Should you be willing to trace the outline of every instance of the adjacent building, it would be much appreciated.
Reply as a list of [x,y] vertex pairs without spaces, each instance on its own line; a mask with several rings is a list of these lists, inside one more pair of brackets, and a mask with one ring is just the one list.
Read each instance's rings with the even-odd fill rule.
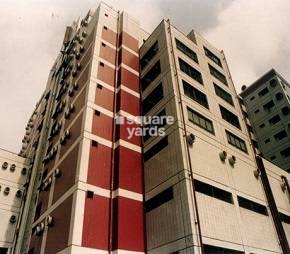
[[[110,253],[127,254],[150,253],[154,254],[215,253],[253,253],[260,254],[289,253],[290,228],[289,185],[289,174],[258,155],[257,144],[245,108],[235,90],[223,51],[218,50],[193,30],[186,36],[167,20],[163,20],[151,34],[142,30],[137,20],[102,3],[95,12],[90,11],[84,19],[75,22],[67,28],[61,50],[50,72],[46,88],[28,123],[20,155],[26,157],[31,163],[29,169],[29,184],[26,189],[26,199],[13,253],[44,254],[93,254]],[[158,116],[164,120],[156,124],[145,125],[143,129],[165,129],[165,135],[156,135],[150,131],[146,132],[142,140],[140,135],[130,135],[129,130],[140,127],[139,123],[130,124],[125,120],[122,125],[117,119],[130,119],[141,114],[147,116]],[[167,123],[168,115],[174,120]]]
[[139,47],[147,35],[139,26],[138,21],[125,13],[116,11],[102,3],[95,12],[89,12],[84,19],[74,22],[72,26],[67,27],[61,51],[50,73],[45,91],[29,121],[27,128],[30,132],[25,137],[21,155],[34,158],[31,181],[27,196],[31,202],[25,207],[22,226],[20,229],[15,253],[45,254],[69,253],[144,253],[146,249],[143,198],[143,173],[141,137],[128,138],[126,125],[116,125],[114,120],[116,116],[131,117],[140,115],[139,66]]
[[258,143],[259,148],[265,158],[269,160],[286,171],[290,173],[290,84],[278,73],[273,69],[272,69],[248,87],[244,86],[240,95],[242,97],[247,110],[250,121]]
[[[144,143],[145,206],[146,218],[147,246],[148,253],[289,253],[288,236],[289,240],[289,196],[282,175],[287,179],[289,175],[256,155],[256,143],[245,109],[236,93],[227,64],[224,53],[218,50],[193,30],[186,36],[173,26],[169,20],[163,20],[141,47],[140,53],[141,84],[143,113],[146,115],[173,116],[176,121],[172,124],[160,123],[157,128],[166,128],[166,136],[145,136]],[[287,221],[282,223],[280,217]],[[284,187],[280,188],[281,183]]]
[[21,157],[16,154],[0,149],[0,254],[10,254],[15,243],[16,238],[18,229],[21,222],[22,213],[22,209],[24,204],[25,198],[25,188],[27,184],[29,165],[26,164],[25,158]]

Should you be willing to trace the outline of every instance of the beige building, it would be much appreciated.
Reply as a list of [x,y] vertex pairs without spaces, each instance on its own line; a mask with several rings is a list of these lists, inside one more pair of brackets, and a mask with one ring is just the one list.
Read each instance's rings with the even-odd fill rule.
[[247,110],[248,116],[254,131],[260,150],[265,158],[289,173],[290,171],[290,84],[277,72],[273,68],[248,87],[244,86],[240,95],[242,97]]
[[149,37],[140,50],[142,99],[143,113],[147,115],[161,115],[174,116],[175,122],[171,126],[163,122],[160,127],[166,127],[166,137],[146,137],[144,145],[144,160],[147,244],[148,253],[289,253],[289,246],[286,239],[289,235],[289,189],[286,188],[289,175],[269,162],[264,161],[264,168],[261,158],[255,155],[255,140],[253,134],[248,132],[250,128],[249,121],[237,96],[223,52],[218,50],[193,30],[186,36],[164,19]]
[[23,205],[25,198],[27,182],[27,177],[29,168],[25,161],[25,159],[13,153],[0,149],[0,254],[10,254],[12,250],[13,245],[15,242],[17,229],[19,228],[19,224],[21,220],[22,213],[21,213]]

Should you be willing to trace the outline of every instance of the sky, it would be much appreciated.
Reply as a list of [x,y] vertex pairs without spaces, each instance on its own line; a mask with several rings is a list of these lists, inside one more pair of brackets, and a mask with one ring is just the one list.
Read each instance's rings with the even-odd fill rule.
[[[139,19],[142,27],[149,32],[153,31],[163,18],[169,18],[173,24],[186,34],[193,29],[202,35],[211,43],[219,49],[224,50],[233,79],[239,93],[241,85],[249,85],[270,69],[274,68],[290,81],[290,14],[290,0],[256,0],[252,1],[244,0],[104,0],[115,9],[124,10],[133,16]],[[45,87],[49,71],[60,49],[66,26],[72,24],[73,20],[85,16],[88,10],[97,8],[99,1],[93,0],[0,0],[0,137],[0,147],[18,153],[21,147],[21,141],[24,135],[26,124]]]

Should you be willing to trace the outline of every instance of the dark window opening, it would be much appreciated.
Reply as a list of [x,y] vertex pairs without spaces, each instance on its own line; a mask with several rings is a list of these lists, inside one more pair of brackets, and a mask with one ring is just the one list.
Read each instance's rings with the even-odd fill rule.
[[268,215],[267,209],[266,206],[260,204],[247,199],[240,196],[238,196],[238,202],[240,207],[250,210],[263,215]]
[[201,73],[194,68],[190,65],[180,58],[178,58],[181,71],[183,72],[201,84],[203,84],[203,81]]
[[232,195],[231,193],[221,189],[213,186],[209,184],[196,180],[194,180],[195,188],[196,191],[204,194],[215,198],[229,203],[233,204],[233,200]]
[[263,128],[265,127],[265,124],[263,123],[258,127]]
[[241,128],[240,125],[238,117],[234,114],[225,108],[223,106],[219,105],[222,118],[226,121],[233,125],[234,126],[240,129]]
[[270,138],[269,138],[264,141],[265,144],[270,142]]
[[253,112],[256,114],[260,112],[261,111],[258,109]]
[[259,92],[258,93],[259,96],[261,97],[265,95],[269,92],[268,88],[267,87],[265,88]]
[[280,92],[275,95],[275,96],[278,101],[282,100],[283,98],[283,94]]
[[215,133],[212,121],[205,117],[200,114],[192,109],[188,107],[187,108],[187,109],[189,120],[190,121],[192,122],[203,129],[213,134]]
[[268,120],[271,125],[273,125],[279,122],[281,119],[279,115],[275,115],[275,116],[271,118]]
[[93,199],[94,197],[94,192],[92,191],[87,190],[87,198],[89,199]]
[[222,67],[222,64],[220,59],[213,53],[208,49],[205,47],[204,46],[205,55],[214,62],[221,67]]
[[198,61],[197,54],[192,50],[180,41],[177,39],[175,39],[176,43],[176,45],[177,49],[178,49],[187,56],[191,59],[197,63],[198,63]]
[[239,251],[231,249],[229,249],[213,246],[208,245],[204,245],[204,248],[205,254],[244,254],[244,252]]
[[173,188],[171,187],[167,189],[158,194],[147,201],[145,203],[145,211],[148,212],[149,212],[158,207],[159,207],[164,204],[168,202],[174,198]]
[[286,106],[282,108],[281,111],[283,115],[288,115],[290,112],[290,111],[289,107]]
[[290,216],[279,212],[279,216],[281,221],[285,223],[290,224]]
[[161,72],[161,68],[160,61],[157,61],[154,65],[145,75],[141,80],[142,91],[143,91],[158,77]]
[[225,76],[226,75],[224,75],[219,71],[209,64],[208,67],[209,65],[209,69],[212,76],[213,76],[220,81],[225,85],[228,86],[227,80]]
[[274,100],[272,100],[263,105],[264,110],[270,111],[272,107],[273,108],[275,105],[273,101]]
[[284,130],[283,130],[279,132],[274,135],[274,137],[277,141],[281,140],[286,137],[287,137],[287,132]]
[[34,221],[35,221],[40,217],[42,206],[42,202],[38,203],[38,205],[36,207]]
[[148,50],[141,59],[140,61],[141,69],[141,70],[145,68],[150,61],[150,60],[154,59],[153,58],[157,53],[159,49],[158,45],[158,41],[156,41]]
[[161,82],[143,101],[142,103],[143,109],[143,115],[147,114],[164,96],[163,91],[163,87]]
[[271,162],[272,161],[276,159],[276,156],[274,155],[270,157]]
[[254,96],[249,99],[252,101],[255,99],[255,96]]
[[287,148],[281,151],[280,152],[281,156],[285,158],[290,156],[290,147],[287,147]]
[[190,84],[183,80],[182,80],[184,92],[184,94],[206,108],[209,108],[207,97],[206,95],[194,87],[190,85]]
[[145,152],[143,157],[145,162],[146,161],[148,160],[157,154],[162,150],[168,145],[168,137],[166,136],[153,146],[146,152]]
[[217,95],[221,98],[227,102],[231,105],[234,105],[233,100],[231,94],[227,92],[223,89],[217,85],[215,83],[214,85],[215,91],[216,95]]

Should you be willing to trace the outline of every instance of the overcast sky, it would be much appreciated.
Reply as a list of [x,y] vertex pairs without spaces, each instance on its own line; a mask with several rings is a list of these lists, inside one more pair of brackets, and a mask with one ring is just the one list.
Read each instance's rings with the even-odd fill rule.
[[[158,25],[162,18],[170,18],[176,27],[186,33],[193,28],[218,48],[224,50],[236,87],[239,92],[242,85],[251,83],[261,75],[273,67],[290,81],[290,35],[289,31],[290,23],[290,0],[284,0],[178,0],[106,0],[108,4],[119,10],[125,10],[130,14],[139,19],[144,29],[150,32]],[[80,16],[84,16],[89,9],[96,9],[100,1],[83,0],[0,0],[0,7],[0,118],[0,147],[15,152],[19,152],[27,121],[44,89],[49,71],[60,49],[65,29],[69,25]]]

